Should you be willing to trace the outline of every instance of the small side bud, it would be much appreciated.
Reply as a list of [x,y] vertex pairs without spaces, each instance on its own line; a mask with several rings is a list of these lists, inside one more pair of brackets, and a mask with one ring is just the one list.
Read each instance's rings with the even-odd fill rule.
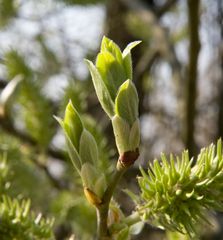
[[97,207],[98,206],[102,204],[102,200],[91,190],[88,188],[84,187],[84,193],[89,203]]

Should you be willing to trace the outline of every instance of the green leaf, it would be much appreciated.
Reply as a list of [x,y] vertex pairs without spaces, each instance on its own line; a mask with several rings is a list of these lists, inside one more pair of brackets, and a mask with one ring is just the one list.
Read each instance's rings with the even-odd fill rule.
[[54,117],[58,122],[60,124],[64,131],[67,145],[69,157],[70,157],[73,164],[78,173],[80,174],[81,166],[81,160],[79,155],[71,140],[66,131],[64,127],[64,123],[63,120],[55,116]]
[[68,151],[69,156],[74,166],[80,175],[81,164],[81,160],[79,155],[77,151],[72,143],[71,139],[66,135],[66,140]]
[[100,197],[102,197],[107,187],[106,179],[104,174],[102,174],[97,180],[95,183],[94,188],[95,189],[93,189],[96,194]]
[[98,54],[96,63],[96,67],[101,76],[101,77],[105,84],[111,96],[113,101],[114,101],[115,97],[120,86],[127,78],[123,67],[111,53],[107,51],[104,51]]
[[127,77],[127,79],[133,80],[132,79],[132,65],[131,50],[140,43],[142,42],[140,41],[135,41],[131,43],[127,45],[127,46],[124,50],[122,54],[123,59],[123,63]]
[[114,132],[116,143],[117,149],[118,147],[119,154],[121,154],[127,151],[132,150],[130,149],[129,148],[129,139],[130,129],[129,124],[125,121],[126,120],[121,118],[117,115],[115,115],[112,119],[113,130]]
[[111,119],[114,114],[114,102],[113,102],[109,92],[100,75],[98,71],[92,62],[88,60],[86,60],[86,62],[90,71],[95,90],[98,97],[100,104],[101,102],[102,107],[107,114]]
[[132,81],[128,80],[127,79],[120,87],[117,96],[115,100],[115,113],[119,116],[124,119],[131,125],[133,124],[138,117],[138,96],[137,91]]
[[93,191],[94,189],[95,183],[98,177],[98,173],[96,169],[92,164],[88,163],[84,163],[82,166],[81,171],[81,176],[84,187],[86,187]]
[[80,141],[80,148],[79,152],[82,163],[89,162],[95,165],[97,165],[96,164],[98,160],[98,148],[95,140],[91,133],[85,129],[84,129],[81,136]]
[[79,150],[79,143],[80,139],[83,129],[83,125],[79,115],[73,106],[71,101],[70,100],[66,108],[65,115],[63,123],[63,127],[66,132],[67,135],[78,152]]
[[140,41],[136,41],[129,43],[124,50],[122,54],[123,59],[126,58],[130,53],[131,55],[131,50],[136,46],[142,42]]

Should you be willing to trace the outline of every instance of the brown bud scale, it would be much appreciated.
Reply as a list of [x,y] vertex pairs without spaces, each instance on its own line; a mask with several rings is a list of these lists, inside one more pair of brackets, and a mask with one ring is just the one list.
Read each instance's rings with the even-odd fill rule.
[[134,162],[138,159],[139,155],[139,149],[137,148],[133,151],[129,151],[125,152],[120,156],[118,161],[119,163],[122,167],[122,168],[126,168],[134,164]]

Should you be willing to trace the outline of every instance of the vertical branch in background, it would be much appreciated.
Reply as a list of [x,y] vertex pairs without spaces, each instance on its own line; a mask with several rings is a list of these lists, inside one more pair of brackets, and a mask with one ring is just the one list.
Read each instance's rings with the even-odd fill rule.
[[199,31],[199,0],[195,1],[191,0],[187,0],[188,9],[189,39],[190,43],[189,50],[189,57],[187,86],[186,109],[186,137],[185,139],[186,147],[189,151],[191,155],[197,154],[196,153],[196,149],[194,136],[194,132],[195,110],[196,105],[197,85],[197,70],[198,56],[200,48]]
[[219,50],[219,54],[220,68],[221,73],[220,74],[219,88],[218,105],[219,109],[218,118],[218,136],[216,137],[221,137],[223,140],[223,46],[223,30],[222,26],[223,18],[223,8],[221,0],[218,0],[218,21],[221,33],[221,41],[219,45],[221,46]]

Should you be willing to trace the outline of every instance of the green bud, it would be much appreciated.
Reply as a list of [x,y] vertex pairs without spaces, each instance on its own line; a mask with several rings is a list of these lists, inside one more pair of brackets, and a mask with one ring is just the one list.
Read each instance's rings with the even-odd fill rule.
[[117,96],[115,100],[115,113],[119,116],[124,119],[131,125],[138,119],[138,101],[139,103],[137,91],[132,81],[128,80],[127,79],[120,87]]
[[63,120],[55,116],[55,118],[59,123],[63,129],[65,134],[66,141],[68,150],[68,153],[75,168],[78,172],[80,175],[81,166],[81,162],[80,157],[75,147],[64,126],[64,124]]
[[125,73],[125,68],[124,70],[122,63],[121,65],[110,52],[106,51],[98,54],[96,64],[96,66],[100,74],[102,79],[104,82],[111,96],[113,101],[115,100],[115,97],[120,85],[127,79],[127,77]]
[[129,147],[130,147],[129,144],[130,126],[129,125],[126,121],[125,119],[121,118],[117,115],[115,115],[112,119],[113,130],[114,132],[116,143],[116,145],[118,149],[119,154],[121,154],[125,152],[130,150]]
[[73,106],[71,101],[69,101],[65,111],[65,115],[63,123],[63,127],[67,135],[70,139],[77,151],[79,151],[79,143],[81,135],[83,130],[83,126],[82,122],[78,113]]
[[129,147],[132,151],[133,150],[139,147],[140,141],[140,123],[138,118],[133,124],[130,131],[129,138]]
[[101,198],[106,190],[107,186],[106,179],[104,174],[102,174],[97,180],[95,183],[94,188],[95,193]]
[[120,49],[117,44],[116,44],[111,40],[108,38],[104,36],[101,43],[101,52],[107,52],[111,53],[114,57],[119,63],[122,63],[122,54]]
[[104,36],[101,45],[101,50],[97,57],[96,66],[91,62],[87,60],[86,61],[91,74],[96,93],[104,111],[105,111],[111,119],[115,115],[114,110],[114,104],[116,97],[121,85],[128,79],[132,79],[132,70],[131,49],[137,45],[140,41],[133,42],[127,46],[123,53],[122,53],[117,45],[111,40],[105,37]]
[[100,205],[102,201],[101,200],[102,197],[107,187],[106,179],[104,175],[104,174],[99,173],[95,167],[92,164],[88,163],[84,163],[81,169],[81,174],[82,180],[84,187],[84,192],[87,199],[91,204],[96,205]]
[[139,120],[137,119],[132,126],[130,130],[130,125],[122,118],[118,117],[120,116],[115,115],[112,119],[112,123],[115,136],[116,144],[120,155],[125,152],[129,151],[134,150],[139,147],[140,137],[140,131]]
[[92,164],[87,162],[88,163],[84,163],[81,168],[81,176],[84,187],[86,187],[92,190],[93,192],[94,188],[94,185],[97,179],[98,179],[98,175],[99,175],[97,170],[96,169]]
[[81,160],[79,155],[77,151],[71,141],[69,137],[66,134],[66,140],[68,151],[68,153],[74,166],[80,175],[81,164]]
[[98,159],[98,150],[96,142],[94,138],[90,132],[85,129],[84,129],[81,136],[80,141],[80,148],[79,153],[81,158],[82,164],[86,162],[91,162],[91,163],[96,165],[96,163]]
[[87,60],[86,61],[86,62],[90,71],[95,90],[99,101],[100,102],[102,107],[107,114],[110,118],[114,115],[114,103],[108,90],[102,78],[97,69],[91,61]]

